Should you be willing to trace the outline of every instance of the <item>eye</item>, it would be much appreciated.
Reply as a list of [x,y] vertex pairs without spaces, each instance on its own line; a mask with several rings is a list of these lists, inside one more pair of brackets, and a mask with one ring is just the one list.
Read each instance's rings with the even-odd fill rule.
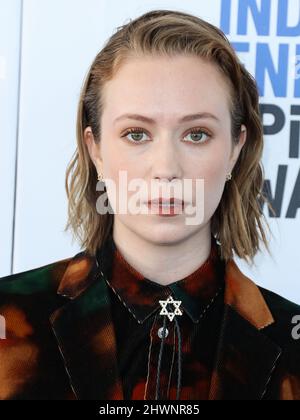
[[189,131],[189,134],[191,134],[191,142],[196,144],[199,143],[205,143],[209,140],[203,140],[203,134],[209,138],[211,138],[212,137],[210,133],[207,132],[207,131],[200,128],[196,128]]
[[[143,129],[139,128],[130,128],[120,137],[124,138],[123,137],[127,138],[128,141],[134,143],[143,143],[147,140],[143,140],[142,138],[142,134],[146,133],[145,132]],[[130,139],[126,136],[131,135],[133,136],[133,139]]]

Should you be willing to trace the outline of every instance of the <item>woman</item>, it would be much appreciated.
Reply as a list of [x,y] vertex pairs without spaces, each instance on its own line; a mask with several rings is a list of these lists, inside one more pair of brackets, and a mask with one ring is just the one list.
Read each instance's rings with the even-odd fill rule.
[[[233,253],[251,262],[263,243],[268,251],[261,204],[268,201],[263,194],[263,172],[261,161],[263,146],[263,131],[259,113],[259,96],[255,81],[240,62],[225,35],[214,26],[192,15],[168,10],[160,10],[147,13],[119,28],[96,57],[85,80],[78,108],[76,153],[67,170],[66,187],[69,203],[69,218],[66,229],[71,228],[84,249],[75,256],[0,279],[0,311],[6,322],[6,339],[0,341],[0,399],[140,399],[223,400],[300,399],[300,343],[292,336],[292,318],[300,312],[300,307],[256,285],[240,271],[233,259]],[[125,189],[118,183],[125,173],[127,181],[142,180],[145,185],[138,199],[150,213],[120,212],[117,205],[125,201],[115,197]],[[182,180],[203,180],[203,184],[189,183],[185,196],[165,191],[179,186]],[[187,223],[187,207],[201,211],[197,222]],[[165,188],[164,193],[148,194],[150,184]],[[132,190],[126,192],[126,198],[134,199]]]

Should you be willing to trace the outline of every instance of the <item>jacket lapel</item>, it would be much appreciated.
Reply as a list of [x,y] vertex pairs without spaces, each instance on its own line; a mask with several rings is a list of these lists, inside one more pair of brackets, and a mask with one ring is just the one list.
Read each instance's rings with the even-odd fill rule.
[[235,262],[231,259],[226,266],[225,308],[217,352],[215,368],[212,378],[209,400],[259,400],[264,397],[273,372],[280,357],[282,350],[263,333],[264,328],[274,323],[273,317],[258,287],[240,271]]
[[51,314],[50,320],[65,366],[73,392],[79,400],[123,400],[123,394],[121,382],[117,366],[117,356],[116,341],[110,309],[108,288],[104,279],[97,268],[95,260],[81,254],[72,259],[62,279],[58,293],[72,300]]
[[[109,299],[109,290],[101,270],[97,265],[96,259],[81,252],[72,258],[60,283],[58,294],[67,298],[67,303],[55,311],[49,319],[63,358],[72,389],[78,399],[114,400],[124,400],[121,380],[118,370],[116,340]],[[217,352],[216,361],[211,383],[209,400],[262,399],[266,391],[274,369],[280,357],[282,350],[263,333],[263,329],[275,322],[271,313],[258,287],[240,271],[234,260],[230,260],[226,265],[225,278],[225,308]]]

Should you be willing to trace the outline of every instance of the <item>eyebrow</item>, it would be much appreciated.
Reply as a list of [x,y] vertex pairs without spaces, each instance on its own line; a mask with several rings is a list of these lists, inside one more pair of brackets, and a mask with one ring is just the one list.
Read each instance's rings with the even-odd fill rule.
[[[178,123],[188,122],[200,119],[212,119],[220,123],[220,119],[215,116],[215,115],[208,112],[200,112],[202,113],[198,113],[186,115],[182,117],[178,120]],[[154,124],[156,121],[152,118],[137,114],[126,113],[119,116],[114,120],[114,124],[119,121],[123,119],[131,119]]]

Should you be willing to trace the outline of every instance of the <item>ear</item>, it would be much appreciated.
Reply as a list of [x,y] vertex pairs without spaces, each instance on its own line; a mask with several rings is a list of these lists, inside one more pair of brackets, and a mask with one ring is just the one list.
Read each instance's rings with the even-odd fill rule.
[[95,140],[91,127],[89,125],[84,131],[84,140],[87,146],[90,157],[94,164],[98,173],[102,172],[102,159],[101,154],[100,143],[96,143]]
[[247,135],[247,129],[245,125],[241,125],[241,131],[239,136],[239,140],[238,142],[234,144],[231,156],[230,163],[229,171],[227,172],[232,172],[232,171],[239,156],[242,148],[244,145],[246,141]]

